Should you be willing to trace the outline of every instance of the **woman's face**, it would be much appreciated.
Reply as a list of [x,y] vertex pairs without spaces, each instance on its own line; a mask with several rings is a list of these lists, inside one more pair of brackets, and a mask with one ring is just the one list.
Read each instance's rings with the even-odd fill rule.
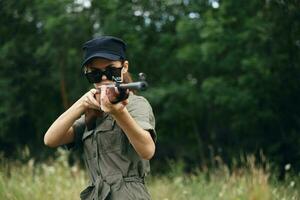
[[[126,73],[128,69],[128,62],[127,60],[123,62],[123,65],[121,61],[114,61],[106,59],[99,58],[95,58],[84,68],[85,72],[90,72],[94,70],[106,70],[108,66],[121,69],[122,68],[121,73],[121,80],[123,80],[123,76],[125,72]],[[107,76],[106,75],[102,75],[102,77],[101,82],[97,83],[93,83],[96,88],[102,85],[112,83],[113,81],[114,80],[109,80]],[[123,66],[123,69],[122,67]]]

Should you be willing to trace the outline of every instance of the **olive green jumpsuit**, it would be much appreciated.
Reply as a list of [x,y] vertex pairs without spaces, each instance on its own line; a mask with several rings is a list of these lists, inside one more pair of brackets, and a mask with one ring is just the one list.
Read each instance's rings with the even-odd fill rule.
[[[103,118],[98,118],[96,121],[96,125],[95,129],[88,131],[85,125],[84,115],[79,118],[73,125],[75,135],[75,139],[73,143],[68,145],[69,148],[77,148],[83,146],[84,161],[90,177],[90,183],[88,187],[81,192],[80,197],[84,200],[121,200],[150,199],[150,196],[144,184],[144,178],[150,171],[149,161],[141,158],[139,156],[129,141],[126,135],[118,125],[111,115],[105,114]],[[147,100],[143,97],[131,94],[129,96],[129,103],[126,107],[130,114],[143,129],[149,131],[154,141],[156,140],[155,125],[155,120],[152,109]]]

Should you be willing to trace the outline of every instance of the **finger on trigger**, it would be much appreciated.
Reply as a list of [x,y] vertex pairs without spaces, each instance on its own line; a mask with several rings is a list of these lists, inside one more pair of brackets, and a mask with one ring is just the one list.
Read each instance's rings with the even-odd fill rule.
[[93,97],[89,96],[88,97],[88,98],[91,103],[99,108],[100,106],[99,102]]
[[95,90],[95,94],[99,94],[101,89],[102,88],[95,88],[97,89],[93,89]]

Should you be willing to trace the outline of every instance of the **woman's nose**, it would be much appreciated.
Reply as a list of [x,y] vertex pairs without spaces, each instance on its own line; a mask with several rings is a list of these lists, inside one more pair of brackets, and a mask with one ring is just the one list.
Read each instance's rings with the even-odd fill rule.
[[102,75],[102,81],[107,80],[107,79],[106,75]]

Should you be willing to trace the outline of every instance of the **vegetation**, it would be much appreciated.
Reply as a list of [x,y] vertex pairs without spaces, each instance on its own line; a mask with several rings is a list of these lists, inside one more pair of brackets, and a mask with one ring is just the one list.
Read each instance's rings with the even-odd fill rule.
[[[201,170],[188,175],[183,173],[182,168],[182,164],[172,165],[168,174],[161,176],[150,176],[147,180],[147,185],[154,200],[176,200],[181,199],[196,200],[200,199],[207,200],[217,200],[215,199],[230,200],[236,199],[243,200],[296,200],[300,199],[300,178],[289,178],[282,182],[278,182],[272,179],[272,174],[261,167],[255,166],[254,159],[250,157],[244,167],[239,169],[237,168],[231,172],[225,165],[221,165],[218,169],[208,172]],[[85,188],[87,183],[87,176],[81,168],[75,165],[70,168],[67,161],[68,153],[60,149],[57,160],[41,164],[35,164],[34,160],[30,160],[26,165],[1,161],[0,176],[0,199],[15,200],[28,200],[79,199],[79,192]]]
[[279,168],[279,177],[284,180],[285,172],[284,167],[289,164],[295,173],[300,172],[300,105],[299,79],[300,69],[300,5],[298,0],[253,0],[249,1],[189,0],[151,0],[147,1],[135,0],[130,1],[116,0],[65,0],[53,1],[47,0],[29,1],[5,0],[0,3],[0,150],[8,158],[18,160],[25,146],[28,146],[36,160],[45,160],[55,153],[43,145],[44,133],[55,119],[91,87],[81,75],[80,67],[82,55],[82,44],[93,37],[101,35],[113,35],[123,38],[128,44],[128,56],[130,63],[130,71],[135,75],[142,71],[147,74],[150,89],[142,94],[148,98],[153,107],[156,119],[158,138],[156,157],[153,162],[156,171],[168,172],[164,164],[168,160],[183,160],[187,171],[201,165],[209,168],[214,165],[214,157],[221,157],[229,166],[242,155],[257,154],[262,151],[270,160],[275,169]]
[[[76,155],[59,150],[59,154],[43,145],[43,135],[54,120],[91,87],[81,74],[82,43],[100,35],[112,35],[123,38],[128,44],[128,55],[130,70],[135,77],[140,72],[146,73],[150,88],[141,94],[149,99],[155,113],[158,137],[156,153],[152,163],[153,174],[147,181],[153,199],[164,200],[182,199],[225,200],[296,200],[300,199],[300,105],[299,79],[300,69],[300,5],[298,0],[253,0],[249,1],[191,0],[134,0],[130,1],[116,0],[61,0],[57,1],[43,0],[22,1],[12,0],[0,0],[0,193],[0,199],[18,200],[53,199],[79,199],[79,192],[87,185],[87,178]],[[254,155],[257,159],[243,160],[244,155]],[[261,154],[267,155],[268,163],[263,159]]]

